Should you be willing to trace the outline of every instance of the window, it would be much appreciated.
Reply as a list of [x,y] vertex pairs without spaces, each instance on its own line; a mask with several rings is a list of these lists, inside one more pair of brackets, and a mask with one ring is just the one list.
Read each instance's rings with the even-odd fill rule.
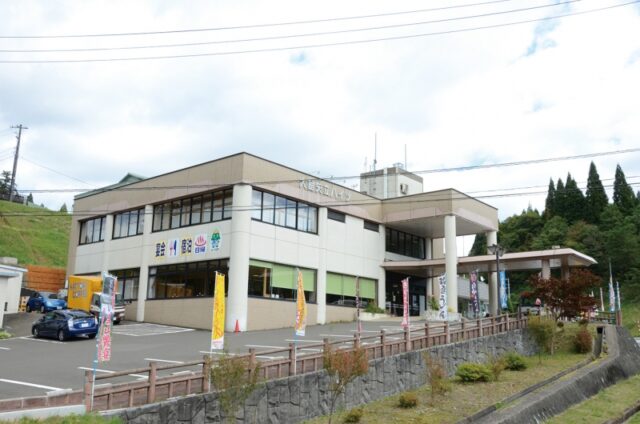
[[[214,293],[214,276],[216,271],[226,275],[225,283],[225,287],[228,288],[228,260],[216,260],[214,261],[194,262],[163,266],[149,268],[149,274],[148,299],[171,299],[178,298],[211,297]],[[225,293],[229,292],[225,288]]]
[[119,213],[114,216],[113,239],[128,237],[143,234],[144,218],[144,208],[135,210]]
[[298,201],[258,190],[254,188],[252,194],[252,219],[306,232],[317,234],[317,208]]
[[362,308],[371,302],[376,303],[376,280],[333,273],[327,273],[326,294],[326,301],[327,305],[332,305],[356,307],[356,295],[359,287],[359,295]]
[[121,296],[123,300],[127,301],[138,300],[139,275],[140,273],[138,268],[132,269],[110,271],[111,274],[117,277],[117,292],[116,294]]
[[[285,265],[275,264],[261,261],[251,260],[249,268],[249,282],[248,295],[254,297],[261,297],[273,299],[292,300],[296,300],[297,290],[297,268]],[[312,303],[316,303],[316,271],[311,269],[299,268],[302,275],[306,301]]]
[[421,237],[389,228],[386,228],[386,251],[420,259],[425,259],[425,239]]
[[329,219],[337,221],[342,222],[344,223],[346,219],[346,214],[331,210],[328,210],[328,217]]
[[154,206],[153,221],[152,227],[154,232],[196,225],[230,218],[232,210],[232,189],[226,189],[211,193],[173,201]]
[[105,217],[104,216],[100,217],[87,220],[80,222],[80,237],[79,244],[88,244],[93,243],[100,242],[104,240],[105,228]]
[[379,232],[379,226],[377,223],[365,220],[364,221],[364,227],[365,229],[377,232]]

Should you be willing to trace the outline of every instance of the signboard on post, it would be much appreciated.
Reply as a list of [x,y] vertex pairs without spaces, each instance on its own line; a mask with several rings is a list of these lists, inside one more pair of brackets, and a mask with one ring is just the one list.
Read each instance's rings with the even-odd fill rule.
[[448,320],[448,314],[447,295],[446,278],[446,274],[439,277],[439,285],[440,289],[439,302],[439,306],[438,319],[443,320]]
[[297,297],[295,331],[295,335],[304,337],[305,335],[306,328],[307,310],[302,272],[298,269],[297,288]]
[[215,272],[215,287],[213,311],[213,318],[210,350],[220,350],[224,349],[224,337],[225,315],[225,275]]
[[403,312],[402,327],[409,327],[409,298],[408,300],[409,294],[409,276],[401,281],[402,285],[403,301]]

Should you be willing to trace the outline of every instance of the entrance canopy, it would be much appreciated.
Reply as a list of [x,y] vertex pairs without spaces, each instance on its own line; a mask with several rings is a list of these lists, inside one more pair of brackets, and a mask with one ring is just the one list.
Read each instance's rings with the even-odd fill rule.
[[[533,270],[542,270],[547,262],[550,268],[565,268],[586,267],[598,263],[594,259],[587,255],[569,248],[511,253],[507,253],[500,257],[500,269],[510,271]],[[445,273],[445,258],[436,259],[404,261],[386,261],[381,266],[387,270],[424,277],[431,277]],[[496,255],[477,256],[458,257],[457,266],[458,273],[468,273],[475,270],[482,272],[496,271]]]

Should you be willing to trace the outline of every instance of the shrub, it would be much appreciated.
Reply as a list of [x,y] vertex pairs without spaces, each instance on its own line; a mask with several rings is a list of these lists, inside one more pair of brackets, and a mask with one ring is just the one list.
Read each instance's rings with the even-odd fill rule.
[[11,337],[12,336],[8,333],[4,331],[0,330],[0,340],[5,339],[7,339]]
[[592,348],[592,336],[590,332],[585,327],[581,327],[581,328],[576,334],[574,340],[574,348],[577,353],[586,353],[591,352]]
[[500,376],[502,372],[506,367],[506,362],[504,358],[491,355],[489,358],[487,365],[491,371],[492,376],[494,381],[498,381]]
[[435,400],[436,396],[445,394],[451,390],[451,381],[447,378],[447,374],[441,360],[436,357],[431,357],[429,354],[425,353],[423,355],[426,365],[427,379],[429,382],[431,390],[431,396],[432,404]]
[[323,365],[330,378],[330,382],[329,386],[330,396],[329,404],[330,404],[329,418],[328,422],[331,423],[337,400],[341,393],[345,391],[347,385],[360,376],[366,374],[369,368],[366,351],[361,348],[357,348],[350,351],[345,351],[334,349],[330,346],[327,347],[323,355]]
[[343,419],[344,424],[345,423],[359,423],[361,420],[364,414],[364,409],[362,408],[354,408],[347,413]]
[[222,356],[211,365],[210,372],[210,380],[214,389],[218,391],[218,398],[222,412],[230,420],[245,401],[256,388],[258,383],[259,364],[251,364],[247,358],[231,356],[225,352]]
[[589,320],[587,318],[583,318],[581,319],[580,319],[578,323],[579,323],[580,326],[587,326],[589,324]]
[[486,382],[490,381],[492,378],[492,373],[491,369],[487,366],[482,364],[470,363],[464,363],[459,365],[456,371],[456,376],[463,382],[477,382],[481,381]]
[[364,310],[365,312],[370,313],[376,314],[381,313],[385,313],[385,311],[381,308],[378,307],[375,303],[371,302],[369,302]]
[[557,327],[561,329],[564,328],[564,322],[560,321],[558,321],[556,325],[557,325]]
[[506,369],[514,371],[526,370],[527,366],[523,356],[517,353],[512,351],[507,353],[503,357],[505,361]]
[[404,393],[400,395],[398,402],[398,406],[402,408],[412,408],[416,407],[418,403],[418,399],[416,394],[415,393],[407,392],[409,393]]
[[534,317],[529,320],[528,329],[534,338],[539,348],[539,359],[541,362],[541,355],[543,351],[553,354],[555,341],[554,340],[556,323],[551,319],[538,317]]
[[429,299],[429,303],[430,309],[438,311],[440,307],[439,306],[438,299],[434,296],[430,296]]

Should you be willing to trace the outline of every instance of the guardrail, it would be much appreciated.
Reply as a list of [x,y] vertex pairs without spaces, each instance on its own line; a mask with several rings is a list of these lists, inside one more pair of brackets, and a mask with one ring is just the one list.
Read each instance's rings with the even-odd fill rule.
[[[248,373],[259,362],[260,379],[265,380],[285,377],[317,371],[323,368],[324,352],[329,348],[334,349],[349,350],[360,347],[366,351],[368,359],[376,359],[393,355],[500,333],[527,327],[527,317],[520,315],[501,315],[499,316],[451,324],[447,322],[434,324],[426,322],[423,326],[414,326],[395,333],[382,331],[378,334],[363,337],[357,333],[351,339],[330,341],[326,337],[322,343],[312,344],[305,343],[304,350],[311,353],[301,353],[298,347],[291,342],[287,348],[258,351],[250,348],[248,354],[238,356],[248,360]],[[88,411],[93,411],[136,406],[154,402],[177,396],[210,391],[209,370],[213,362],[208,354],[203,359],[181,364],[159,365],[155,362],[150,362],[148,367],[97,376],[93,397],[91,393],[92,379],[91,371],[85,371],[84,402]],[[100,382],[134,374],[141,380],[133,383],[97,384]],[[170,375],[160,375],[164,372],[181,368],[197,368]],[[271,356],[282,353],[282,358],[267,360],[258,360],[259,357]]]

